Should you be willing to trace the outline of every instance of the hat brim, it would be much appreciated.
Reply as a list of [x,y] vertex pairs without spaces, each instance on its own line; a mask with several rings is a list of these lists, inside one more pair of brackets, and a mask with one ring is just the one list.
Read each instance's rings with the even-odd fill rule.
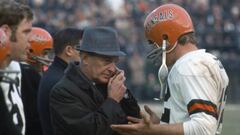
[[115,52],[94,52],[97,54],[108,56],[125,56],[127,55],[123,52],[119,51]]
[[86,52],[93,53],[106,56],[120,56],[118,57],[122,56],[126,56],[126,53],[125,53],[121,51],[113,51],[109,52],[95,51],[87,51],[80,49],[80,51],[85,51]]

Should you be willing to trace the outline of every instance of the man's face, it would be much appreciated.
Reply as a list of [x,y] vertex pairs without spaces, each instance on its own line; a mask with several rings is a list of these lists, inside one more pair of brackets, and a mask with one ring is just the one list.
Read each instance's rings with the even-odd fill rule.
[[116,63],[118,62],[119,58],[114,56],[115,57],[111,56],[95,55],[91,55],[87,61],[88,61],[88,71],[92,80],[97,83],[108,83],[109,79],[116,73]]
[[32,20],[23,19],[16,29],[15,33],[12,32],[11,34],[15,34],[16,40],[12,41],[11,42],[11,58],[14,60],[19,61],[23,61],[27,59],[27,54],[30,48],[29,37],[32,27]]
[[175,62],[175,57],[173,53],[171,52],[167,54],[166,55],[166,64],[168,67],[172,66]]

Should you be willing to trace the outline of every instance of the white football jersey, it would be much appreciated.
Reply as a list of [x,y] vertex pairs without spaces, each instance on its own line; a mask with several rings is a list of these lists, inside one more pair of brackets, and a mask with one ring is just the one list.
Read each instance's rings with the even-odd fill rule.
[[218,123],[221,123],[221,121],[217,121],[222,117],[222,111],[219,110],[223,106],[222,103],[225,102],[225,96],[226,88],[229,82],[228,77],[220,61],[216,57],[209,53],[206,53],[205,50],[197,50],[186,54],[176,61],[176,62],[171,69],[168,78],[168,89],[165,96],[164,109],[164,113],[161,120],[162,123],[183,123],[184,131],[184,135],[215,135],[218,127]]
[[[22,134],[23,135],[25,134],[25,118],[22,100],[21,97],[21,73],[20,66],[18,62],[12,61],[8,67],[4,70],[11,71],[15,71],[19,73],[4,73],[4,76],[7,76],[7,79],[6,77],[2,78],[2,80],[0,83],[0,85],[3,91],[5,100],[7,105],[7,107],[12,117],[13,121],[13,122]],[[13,82],[14,80],[14,84]]]

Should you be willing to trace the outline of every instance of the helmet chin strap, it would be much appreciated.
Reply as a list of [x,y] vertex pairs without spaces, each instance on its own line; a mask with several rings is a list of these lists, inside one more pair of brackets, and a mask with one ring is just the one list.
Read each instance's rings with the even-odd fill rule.
[[176,41],[174,45],[171,49],[166,51],[166,53],[170,53],[172,51],[176,48],[178,42]]

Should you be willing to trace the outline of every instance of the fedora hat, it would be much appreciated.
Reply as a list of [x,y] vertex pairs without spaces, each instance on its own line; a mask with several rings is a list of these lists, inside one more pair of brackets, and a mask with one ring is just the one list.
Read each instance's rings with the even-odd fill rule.
[[113,29],[109,27],[91,27],[84,29],[83,37],[82,39],[82,43],[79,48],[80,51],[88,52],[97,54],[101,55],[112,56],[124,56],[126,55],[124,52],[120,51],[120,46],[118,42],[117,32]]

